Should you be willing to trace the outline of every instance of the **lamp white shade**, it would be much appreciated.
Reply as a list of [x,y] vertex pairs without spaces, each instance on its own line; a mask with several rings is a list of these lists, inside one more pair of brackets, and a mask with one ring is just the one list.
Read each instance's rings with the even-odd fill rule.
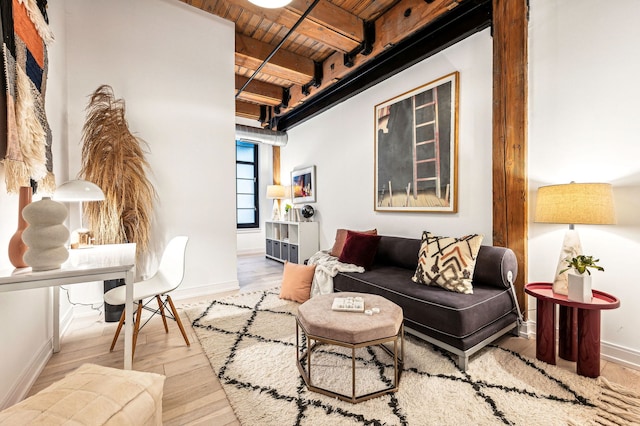
[[85,180],[75,179],[77,180],[71,180],[57,187],[57,188],[53,195],[53,199],[57,201],[69,202],[88,201],[97,201],[104,200],[105,198],[104,194],[100,187],[93,183]]
[[578,231],[573,228],[573,224],[615,224],[615,217],[612,186],[606,183],[572,183],[567,184],[543,186],[538,189],[537,201],[534,222],[543,223],[570,224],[569,228],[565,233],[552,288],[554,293],[568,295],[568,287],[567,260],[583,253]]
[[606,183],[570,183],[566,184],[545,186],[538,188],[537,202],[534,221],[540,223],[575,224],[615,224],[615,216],[612,186]]
[[285,197],[285,187],[281,185],[268,185],[267,188],[267,192],[266,197],[269,199],[284,199]]
[[290,0],[249,0],[250,2],[260,7],[267,8],[278,8],[283,7],[290,3],[292,1]]

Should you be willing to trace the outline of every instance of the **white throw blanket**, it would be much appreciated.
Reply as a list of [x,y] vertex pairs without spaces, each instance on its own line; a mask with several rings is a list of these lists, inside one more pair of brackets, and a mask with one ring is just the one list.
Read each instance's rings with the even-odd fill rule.
[[339,262],[337,257],[331,256],[328,251],[321,250],[312,255],[308,262],[309,265],[316,265],[315,273],[313,279],[311,289],[311,298],[317,295],[333,293],[333,278],[340,272],[364,272],[364,268],[356,265]]

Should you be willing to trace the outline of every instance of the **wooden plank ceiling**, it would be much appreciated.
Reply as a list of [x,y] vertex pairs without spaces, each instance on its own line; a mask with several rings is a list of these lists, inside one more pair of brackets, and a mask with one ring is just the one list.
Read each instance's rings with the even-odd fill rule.
[[[236,32],[235,53],[236,116],[257,120],[265,127],[282,130],[277,124],[291,121],[281,120],[305,103],[309,103],[341,80],[355,74],[366,64],[440,18],[445,17],[462,3],[474,2],[475,0],[318,0],[294,0],[284,8],[270,9],[258,7],[246,0],[180,0],[188,4],[235,23]],[[279,44],[280,48],[260,70],[242,91],[238,93]],[[314,6],[306,17],[300,20],[310,6]],[[294,31],[289,31],[300,21]]]

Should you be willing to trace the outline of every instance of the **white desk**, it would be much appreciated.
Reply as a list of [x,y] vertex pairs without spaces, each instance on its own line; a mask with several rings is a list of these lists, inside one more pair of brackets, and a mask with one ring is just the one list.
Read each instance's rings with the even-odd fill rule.
[[32,272],[30,268],[0,270],[0,293],[5,292],[49,287],[53,287],[53,351],[57,353],[60,349],[59,308],[59,286],[64,285],[116,279],[124,279],[126,286],[124,369],[132,369],[133,313],[133,285],[135,277],[135,244],[114,244],[95,246],[91,248],[69,250],[70,256],[60,269],[38,272]]

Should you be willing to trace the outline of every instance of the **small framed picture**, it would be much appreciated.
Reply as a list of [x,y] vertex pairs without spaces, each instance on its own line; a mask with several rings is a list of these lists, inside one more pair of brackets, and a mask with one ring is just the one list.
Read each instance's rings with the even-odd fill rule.
[[294,169],[291,173],[292,201],[295,204],[312,203],[316,201],[315,165]]

